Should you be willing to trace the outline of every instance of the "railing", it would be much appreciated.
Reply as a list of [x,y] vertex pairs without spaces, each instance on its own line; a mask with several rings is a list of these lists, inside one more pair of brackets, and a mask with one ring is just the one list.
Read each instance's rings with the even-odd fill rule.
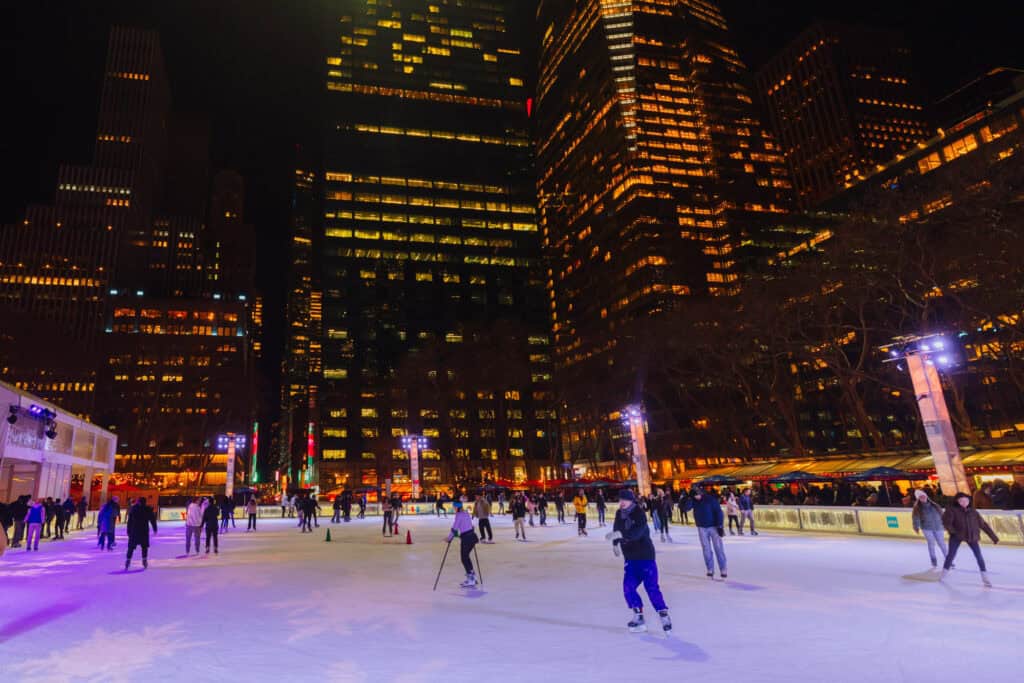
[[[784,506],[762,505],[755,508],[754,515],[757,528],[816,533],[833,533],[913,538],[917,536],[913,529],[910,508],[810,506]],[[982,510],[981,513],[1000,539],[1001,543],[1024,546],[1024,513],[1017,511]],[[435,516],[435,503],[405,503],[400,514],[404,516]],[[184,521],[186,508],[164,507],[159,510],[159,521]],[[281,518],[281,507],[263,505],[258,508],[258,518]],[[332,505],[324,500],[318,514],[321,519],[330,519],[333,514]],[[379,503],[370,503],[366,509],[366,516],[378,516],[382,515]],[[613,520],[617,504],[610,501],[606,513],[609,524]],[[565,509],[566,518],[571,522],[575,516],[575,508],[567,502]],[[592,521],[597,519],[596,505],[590,504],[587,517]],[[555,519],[556,512],[554,504],[549,502],[547,509],[548,519]],[[243,507],[238,506],[235,515],[237,520],[247,519]],[[454,514],[451,502],[444,504],[449,515]],[[492,503],[492,515],[498,512],[498,503]],[[353,506],[351,514],[354,518],[358,513],[358,506]],[[982,534],[982,542],[990,542],[986,535]]]
[[[903,537],[915,537],[912,521],[912,508],[807,506],[780,506],[764,505],[755,508],[754,516],[757,526],[764,529]],[[1024,513],[1017,511],[980,510],[980,512],[999,538],[1002,544],[1024,545]],[[988,536],[982,533],[982,542],[989,542]]]

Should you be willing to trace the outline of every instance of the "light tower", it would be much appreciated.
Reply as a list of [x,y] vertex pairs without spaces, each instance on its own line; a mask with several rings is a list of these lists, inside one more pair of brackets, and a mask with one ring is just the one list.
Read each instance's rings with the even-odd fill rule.
[[230,499],[233,495],[234,487],[235,469],[236,449],[245,449],[247,441],[245,435],[237,435],[233,433],[218,435],[217,448],[218,452],[223,452],[227,454],[226,471],[225,496]]
[[943,335],[933,334],[924,336],[897,337],[891,346],[882,347],[890,356],[887,362],[904,361],[911,378],[920,415],[942,491],[946,496],[952,496],[961,491],[969,493],[970,487],[951,422],[938,371],[938,367],[949,368],[956,364],[957,354],[950,341]]
[[410,476],[412,484],[412,496],[413,500],[418,499],[420,492],[420,478],[419,457],[420,451],[427,447],[427,440],[424,436],[418,435],[407,435],[402,438],[402,447],[409,453],[410,469]]
[[642,406],[638,405],[630,405],[623,409],[622,418],[624,425],[628,427],[630,435],[632,448],[632,458],[635,466],[637,486],[641,496],[651,496],[651,478],[647,452],[646,448],[645,425]]

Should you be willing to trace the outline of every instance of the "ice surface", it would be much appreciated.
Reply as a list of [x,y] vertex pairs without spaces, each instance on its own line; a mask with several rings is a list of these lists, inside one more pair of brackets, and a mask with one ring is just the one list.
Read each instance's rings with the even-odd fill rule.
[[[96,551],[94,534],[85,532],[64,543],[44,541],[38,554],[14,548],[0,559],[0,680],[15,682],[292,681],[296,680],[413,682],[466,680],[581,681],[650,680],[716,680],[828,682],[953,681],[965,673],[973,680],[1012,680],[1024,663],[1024,548],[984,547],[994,588],[983,589],[971,553],[964,547],[948,583],[917,580],[929,565],[925,543],[877,538],[773,533],[725,539],[730,576],[726,583],[707,580],[694,527],[673,527],[674,544],[657,544],[662,587],[674,618],[674,636],[628,634],[628,613],[621,594],[621,567],[599,529],[579,540],[572,525],[528,529],[529,543],[514,542],[510,517],[493,518],[497,543],[478,546],[485,585],[478,591],[458,589],[463,576],[455,541],[436,593],[431,590],[442,555],[448,519],[403,517],[399,538],[381,540],[379,519],[321,526],[314,534],[300,534],[293,520],[260,520],[256,534],[239,528],[221,536],[221,555],[185,557],[181,524],[165,524],[154,540],[148,571],[142,572],[137,553],[132,573],[122,573],[126,540],[120,536],[114,552]],[[414,545],[404,545],[406,527],[412,530]],[[335,540],[323,542],[327,527]]]

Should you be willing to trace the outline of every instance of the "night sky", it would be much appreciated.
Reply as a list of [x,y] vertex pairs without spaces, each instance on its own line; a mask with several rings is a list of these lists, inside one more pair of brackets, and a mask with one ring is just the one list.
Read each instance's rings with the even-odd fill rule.
[[[324,15],[332,0],[40,0],[27,2],[3,1],[0,46],[3,69],[0,80],[7,126],[0,140],[2,188],[0,192],[0,224],[19,220],[27,203],[51,201],[59,162],[86,163],[90,160],[107,36],[110,24],[138,25],[160,29],[176,110],[208,115],[214,126],[212,157],[216,166],[240,170],[248,182],[247,218],[256,225],[259,238],[257,280],[266,297],[268,327],[266,372],[273,383],[280,354],[287,218],[295,146],[315,139],[321,83]],[[925,91],[934,99],[996,65],[1024,67],[1019,28],[1024,24],[1024,3],[983,2],[953,3],[894,0],[845,3],[720,0],[740,53],[754,69],[817,17],[902,29],[909,40]],[[534,2],[520,0],[530,16]]]

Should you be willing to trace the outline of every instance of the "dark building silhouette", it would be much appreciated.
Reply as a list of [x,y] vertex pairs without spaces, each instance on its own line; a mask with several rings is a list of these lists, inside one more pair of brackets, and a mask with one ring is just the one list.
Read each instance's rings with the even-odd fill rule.
[[792,173],[796,197],[803,208],[821,203],[900,153],[928,138],[932,133],[924,108],[924,100],[913,75],[910,51],[900,32],[820,21],[807,28],[757,73],[757,89]]

